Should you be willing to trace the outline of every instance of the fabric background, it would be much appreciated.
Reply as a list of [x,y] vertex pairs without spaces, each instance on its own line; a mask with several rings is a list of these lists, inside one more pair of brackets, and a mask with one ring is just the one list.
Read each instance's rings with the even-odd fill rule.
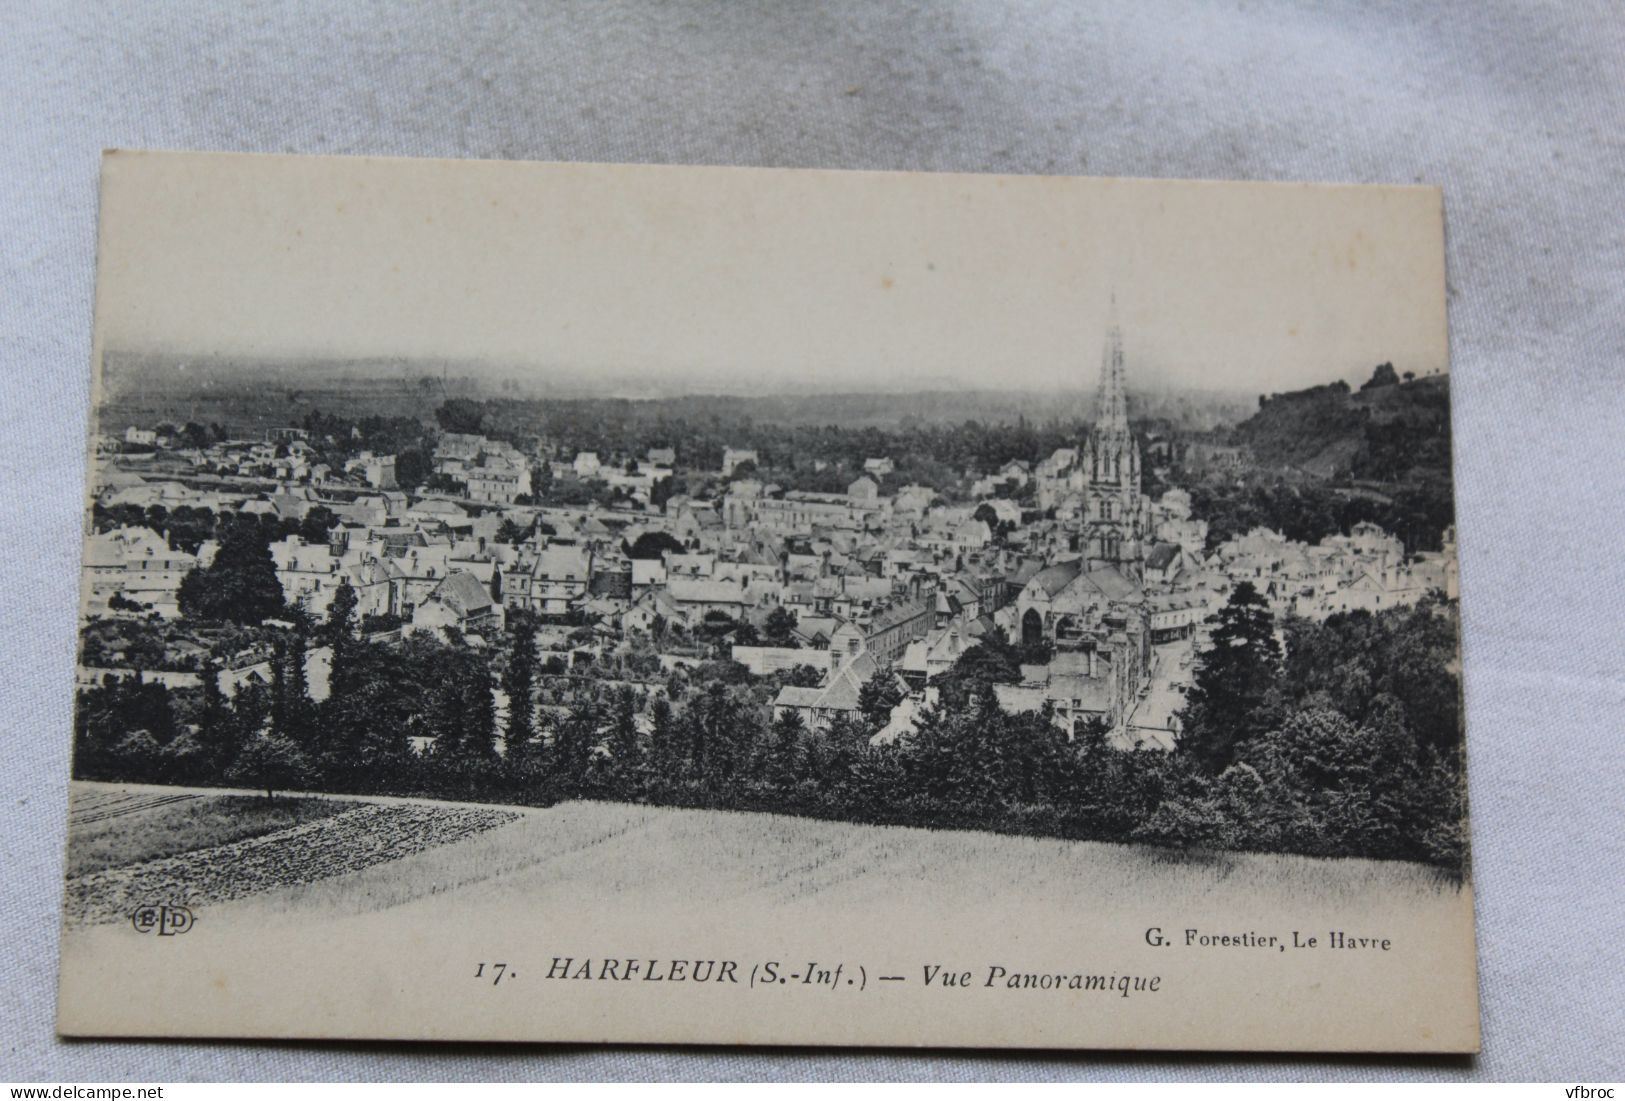
[[[0,682],[4,874],[0,876],[0,1080],[728,1078],[899,1079],[1622,1079],[1625,1026],[1625,795],[1625,585],[1618,506],[1625,497],[1625,220],[1625,14],[1614,0],[1552,4],[1489,2],[1018,4],[1004,2],[648,5],[412,2],[30,3],[0,3],[0,350],[4,390],[0,452]],[[1442,184],[1447,207],[1460,540],[1485,1055],[1474,1061],[473,1047],[57,1042],[52,1035],[79,550],[99,151],[111,147]]]

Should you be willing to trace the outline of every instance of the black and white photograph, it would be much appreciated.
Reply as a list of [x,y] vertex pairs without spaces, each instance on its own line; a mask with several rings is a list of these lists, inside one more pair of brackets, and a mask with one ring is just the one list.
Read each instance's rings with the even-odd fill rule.
[[1436,190],[127,153],[106,156],[64,915],[61,1028],[71,1034],[1464,1051],[1478,1046],[1440,196]]

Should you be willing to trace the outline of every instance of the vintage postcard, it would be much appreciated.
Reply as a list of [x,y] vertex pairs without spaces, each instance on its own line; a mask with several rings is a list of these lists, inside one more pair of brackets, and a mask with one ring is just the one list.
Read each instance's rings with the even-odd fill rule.
[[66,1035],[1471,1053],[1479,1039],[1461,694],[1441,195],[1435,189],[115,152],[103,164],[79,660],[58,1024]]

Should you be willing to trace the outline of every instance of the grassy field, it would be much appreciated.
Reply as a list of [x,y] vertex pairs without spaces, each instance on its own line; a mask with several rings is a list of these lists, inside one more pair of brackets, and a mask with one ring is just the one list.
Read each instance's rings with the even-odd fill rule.
[[201,905],[249,906],[256,915],[324,919],[404,908],[431,918],[515,907],[614,912],[629,906],[674,913],[711,905],[812,915],[882,909],[903,898],[916,913],[998,909],[1016,898],[1026,913],[1137,912],[1212,904],[1250,908],[1299,899],[1329,910],[1357,910],[1376,898],[1440,896],[1455,890],[1445,878],[1420,865],[1261,854],[1178,852],[1150,847],[842,823],[783,816],[584,802],[545,808],[495,808],[411,800],[290,800],[273,807],[241,795],[149,789],[125,802],[137,808],[112,819],[83,821],[105,811],[81,812],[71,833],[68,918],[74,925],[119,920],[135,899],[157,897]]
[[318,922],[377,914],[432,926],[465,915],[513,914],[590,915],[621,922],[631,912],[647,915],[757,914],[765,924],[835,925],[861,914],[889,914],[891,920],[940,920],[945,916],[995,925],[1017,911],[1032,923],[1065,925],[1085,913],[1101,920],[1214,909],[1266,914],[1283,905],[1348,916],[1410,900],[1426,906],[1456,893],[1456,885],[1423,865],[1358,860],[1329,860],[1269,854],[1179,853],[1152,847],[844,823],[785,816],[583,802],[522,811],[504,825],[349,874],[260,893],[237,904],[243,922]]
[[178,797],[115,798],[76,792],[73,801],[67,873],[70,877],[211,848],[261,836],[320,819],[347,809],[347,804],[321,799],[283,799],[271,802],[257,796],[192,794]]

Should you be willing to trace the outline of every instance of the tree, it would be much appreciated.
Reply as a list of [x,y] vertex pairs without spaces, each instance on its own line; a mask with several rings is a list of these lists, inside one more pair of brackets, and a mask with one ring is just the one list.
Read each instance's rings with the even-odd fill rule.
[[1218,774],[1233,760],[1237,743],[1253,735],[1253,720],[1279,676],[1282,652],[1274,633],[1274,622],[1266,601],[1249,581],[1238,584],[1228,603],[1206,621],[1213,625],[1210,647],[1200,655],[1182,717],[1184,733],[1182,748],[1193,755],[1211,774]]
[[236,751],[230,726],[231,714],[219,684],[220,664],[211,653],[206,660],[200,675],[202,698],[198,716],[198,738],[214,772],[219,773],[226,768]]
[[333,690],[321,708],[320,758],[313,763],[334,783],[374,790],[388,790],[410,755],[409,733],[427,706],[427,684],[442,658],[441,649],[429,639],[412,639],[399,646],[386,647],[351,638],[343,661],[336,664]]
[[274,802],[275,790],[285,790],[305,783],[309,773],[309,763],[305,755],[291,739],[273,732],[261,732],[248,741],[238,756],[228,775],[231,779],[266,791],[267,799]]
[[495,751],[495,715],[489,670],[483,658],[476,654],[469,654],[461,664],[461,742],[464,752],[475,758],[491,758]]
[[361,600],[356,592],[356,586],[351,585],[348,576],[333,591],[333,599],[327,605],[327,621],[322,626],[322,636],[329,646],[336,648],[356,640],[356,608]]
[[778,674],[780,686],[807,687],[818,687],[823,684],[825,673],[814,666],[799,663],[793,667]]
[[1216,802],[1204,794],[1175,795],[1163,801],[1149,818],[1132,832],[1133,839],[1177,848],[1218,846],[1226,840],[1231,823]]
[[316,726],[316,707],[309,693],[306,669],[306,637],[304,629],[294,631],[288,639],[277,641],[273,658],[272,705],[272,729],[306,750],[313,748]]
[[795,614],[782,607],[775,607],[765,619],[761,633],[770,645],[778,647],[799,647],[799,642],[795,637],[797,622]]
[[241,518],[226,526],[214,559],[206,569],[194,568],[183,577],[178,593],[178,604],[183,615],[193,618],[256,625],[285,611],[283,592],[269,548],[269,541],[260,524],[251,518]]
[[628,550],[628,557],[638,560],[659,560],[667,553],[682,554],[685,550],[683,544],[672,535],[664,531],[655,530],[641,533]]
[[649,492],[651,506],[657,509],[662,509],[675,493],[674,477],[668,476],[656,480],[651,486]]
[[435,411],[435,418],[442,430],[448,433],[468,434],[476,435],[481,433],[484,419],[484,412],[480,404],[468,398],[452,398],[442,403]]
[[330,672],[330,697],[349,691],[353,686],[353,657],[355,649],[356,613],[359,597],[347,577],[342,580],[329,605],[327,617],[322,629],[323,640],[331,647]]
[[415,717],[417,722],[414,728],[418,736],[432,739],[431,750],[435,758],[459,758],[463,750],[463,696],[460,663],[449,653],[438,657],[424,669],[422,703]]
[[493,757],[495,750],[495,718],[489,669],[483,657],[470,650],[454,647],[439,647],[426,664],[425,675],[426,685],[419,729],[433,740],[433,753],[438,758],[479,760]]
[[534,503],[541,503],[552,487],[554,481],[551,464],[544,462],[531,467],[531,481],[532,487],[531,498]]
[[311,508],[300,522],[299,533],[306,543],[315,544],[327,543],[330,530],[338,525],[339,519],[328,507],[319,505]]
[[1028,655],[1010,645],[999,632],[989,632],[978,644],[964,651],[949,670],[934,678],[933,683],[941,690],[944,706],[963,707],[987,685],[1019,683],[1021,676],[1021,665]]
[[1400,378],[1391,362],[1385,362],[1376,367],[1370,380],[1361,386],[1361,391],[1398,384]]
[[771,730],[771,749],[765,772],[767,779],[780,788],[793,787],[804,774],[805,760],[804,742],[806,735],[805,724],[798,710],[792,708],[787,710],[773,722]]
[[524,541],[534,529],[534,524],[528,527],[523,527],[509,517],[504,517],[499,524],[495,537],[496,542],[512,545],[516,545]]
[[581,795],[587,784],[593,753],[597,745],[601,718],[597,700],[589,697],[577,701],[555,729],[549,758],[552,766],[552,781],[557,794],[566,798]]
[[877,669],[859,689],[859,707],[869,727],[879,727],[885,724],[892,711],[903,700],[903,691],[898,687],[897,677],[887,665]]
[[131,730],[122,737],[113,748],[113,760],[121,778],[148,782],[161,781],[163,745],[144,727]]
[[623,684],[616,692],[612,703],[608,742],[613,786],[617,795],[631,795],[639,780],[643,761],[643,747],[637,723],[638,713],[637,697],[629,686]]
[[162,749],[177,735],[177,727],[167,691],[161,683],[141,683],[137,672],[134,676],[106,678],[105,683],[79,695],[75,719],[74,776],[84,778],[124,780],[160,779]]
[[229,747],[230,759],[225,764],[229,765],[251,741],[265,731],[270,715],[270,697],[265,687],[259,681],[249,681],[239,687],[231,702],[228,718],[228,735],[226,740]]
[[517,763],[527,750],[535,734],[533,691],[538,662],[535,624],[528,615],[517,611],[510,622],[512,645],[502,682],[509,701],[504,743],[508,760]]
[[401,450],[396,454],[395,477],[397,486],[403,490],[409,491],[417,488],[433,473],[433,462],[427,451],[421,447],[409,447]]
[[693,760],[697,772],[711,786],[731,779],[746,756],[745,740],[749,732],[742,720],[739,704],[724,684],[714,681],[690,709],[687,717],[691,726]]
[[271,697],[270,720],[272,731],[287,737],[286,716],[288,699],[287,682],[287,671],[288,663],[285,643],[279,639],[274,643],[271,664]]
[[670,783],[680,778],[688,764],[684,741],[683,725],[674,711],[668,698],[657,694],[651,706],[651,727],[648,752],[655,783]]

